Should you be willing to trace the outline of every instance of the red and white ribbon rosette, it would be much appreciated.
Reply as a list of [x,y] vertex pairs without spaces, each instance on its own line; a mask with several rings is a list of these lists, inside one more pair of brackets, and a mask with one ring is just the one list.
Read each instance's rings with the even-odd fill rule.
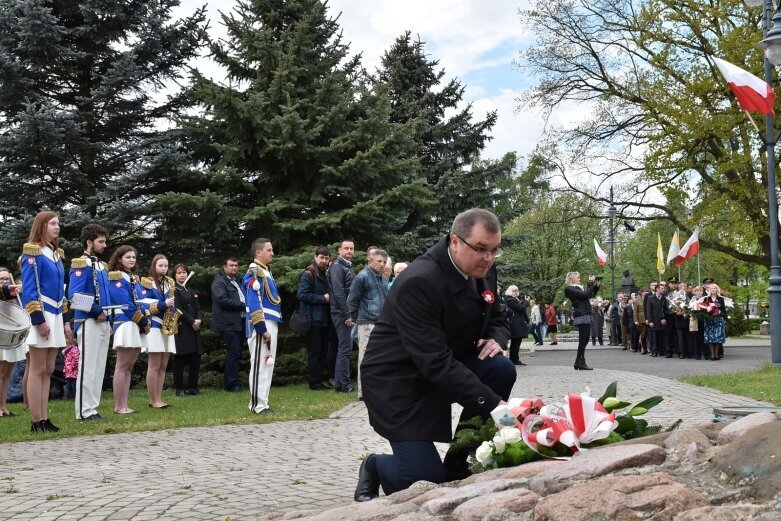
[[[521,431],[524,442],[532,449],[539,453],[538,446],[552,447],[555,443],[560,443],[570,448],[574,452],[581,450],[581,443],[590,443],[607,437],[619,425],[615,418],[615,413],[608,413],[598,401],[588,395],[569,394],[566,399],[566,404],[543,407],[539,415],[530,415],[523,422]],[[554,459],[569,459],[565,457],[558,457]]]
[[499,429],[508,426],[515,426],[520,429],[524,419],[530,415],[539,413],[544,404],[541,398],[512,398],[505,404],[497,406],[491,413],[491,415]]

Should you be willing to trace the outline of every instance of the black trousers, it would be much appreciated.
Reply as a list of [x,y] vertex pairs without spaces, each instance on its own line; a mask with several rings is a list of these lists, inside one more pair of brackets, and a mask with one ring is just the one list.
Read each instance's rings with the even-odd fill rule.
[[511,338],[510,342],[509,355],[509,359],[514,363],[519,361],[519,356],[520,346],[522,342],[523,338],[521,336],[516,338]]
[[[466,458],[475,447],[468,447],[461,451],[449,450],[443,462],[440,458],[434,443],[430,441],[397,441],[389,440],[393,451],[392,455],[384,454],[375,456],[377,474],[384,492],[388,495],[407,488],[415,482],[422,480],[441,484],[450,473],[468,469]],[[503,399],[507,400],[517,377],[516,368],[508,359],[501,355],[481,361],[475,355],[463,361],[464,365]],[[477,416],[482,416],[482,412],[477,405],[465,407],[460,417],[459,423]]]
[[[197,390],[201,363],[201,354],[197,353],[187,354],[175,354],[173,362],[173,374],[174,386],[176,390]],[[188,370],[188,384],[185,388],[184,381],[184,371],[186,367]]]
[[224,388],[230,390],[241,387],[241,383],[239,377],[239,371],[240,359],[242,348],[242,343],[245,338],[242,331],[225,331],[221,334],[227,347],[227,353],[224,364]]
[[685,357],[692,357],[692,350],[691,346],[689,342],[689,334],[688,329],[676,328],[677,342],[677,354],[681,355]]
[[580,360],[585,358],[585,350],[587,345],[589,341],[591,329],[591,323],[581,324],[577,325],[578,333],[578,339],[577,356],[576,360]]
[[312,325],[308,334],[308,377],[310,386],[318,386],[322,384],[323,375],[332,373],[328,369],[328,356],[330,340],[330,332],[331,328],[327,325],[319,326]]

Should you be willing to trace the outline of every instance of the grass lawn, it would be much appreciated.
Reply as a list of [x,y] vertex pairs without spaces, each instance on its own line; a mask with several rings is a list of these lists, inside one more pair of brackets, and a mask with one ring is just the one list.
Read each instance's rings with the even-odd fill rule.
[[781,368],[768,364],[758,369],[749,371],[712,375],[680,377],[680,381],[700,386],[713,388],[721,391],[771,403],[777,406],[781,406]]
[[164,391],[163,400],[172,406],[161,410],[149,408],[146,390],[139,389],[131,390],[129,406],[137,411],[129,415],[113,414],[113,394],[104,391],[98,413],[105,419],[97,421],[76,421],[73,401],[53,400],[49,402],[50,420],[61,429],[58,433],[30,433],[30,417],[20,403],[9,404],[9,409],[18,416],[0,418],[0,442],[63,438],[77,436],[157,430],[183,427],[262,423],[296,420],[305,420],[325,418],[348,403],[357,399],[356,394],[337,393],[329,390],[317,391],[310,390],[306,384],[271,388],[269,400],[273,413],[257,415],[248,410],[249,392],[231,393],[220,390],[204,389],[199,396],[182,398],[176,397],[173,390]]

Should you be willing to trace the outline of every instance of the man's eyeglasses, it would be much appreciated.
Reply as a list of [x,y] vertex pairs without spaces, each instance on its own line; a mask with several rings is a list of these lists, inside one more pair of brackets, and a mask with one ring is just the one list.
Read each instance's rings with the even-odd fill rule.
[[479,255],[485,258],[489,257],[493,258],[497,258],[501,256],[504,251],[499,247],[490,250],[472,245],[460,236],[456,235],[457,238],[467,246]]

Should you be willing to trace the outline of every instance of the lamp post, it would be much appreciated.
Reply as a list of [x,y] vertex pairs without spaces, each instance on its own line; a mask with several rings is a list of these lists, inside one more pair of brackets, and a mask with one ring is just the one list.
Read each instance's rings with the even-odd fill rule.
[[[765,142],[767,159],[768,182],[770,253],[771,259],[769,283],[771,351],[771,360],[774,365],[781,365],[781,266],[779,266],[778,237],[778,214],[777,187],[775,167],[775,122],[774,113],[766,115],[766,137]],[[772,65],[781,65],[781,0],[778,7],[774,6],[773,0],[743,0],[749,6],[757,6],[764,5],[764,39],[759,43],[759,47],[765,50],[764,65],[765,81],[772,86]]]
[[611,185],[610,192],[610,206],[608,210],[609,220],[609,232],[610,254],[609,252],[610,262],[609,266],[611,271],[611,302],[614,302],[616,297],[615,288],[615,267],[616,265],[614,257],[614,253],[615,231],[613,222],[617,212],[616,208],[613,201],[613,188]]

